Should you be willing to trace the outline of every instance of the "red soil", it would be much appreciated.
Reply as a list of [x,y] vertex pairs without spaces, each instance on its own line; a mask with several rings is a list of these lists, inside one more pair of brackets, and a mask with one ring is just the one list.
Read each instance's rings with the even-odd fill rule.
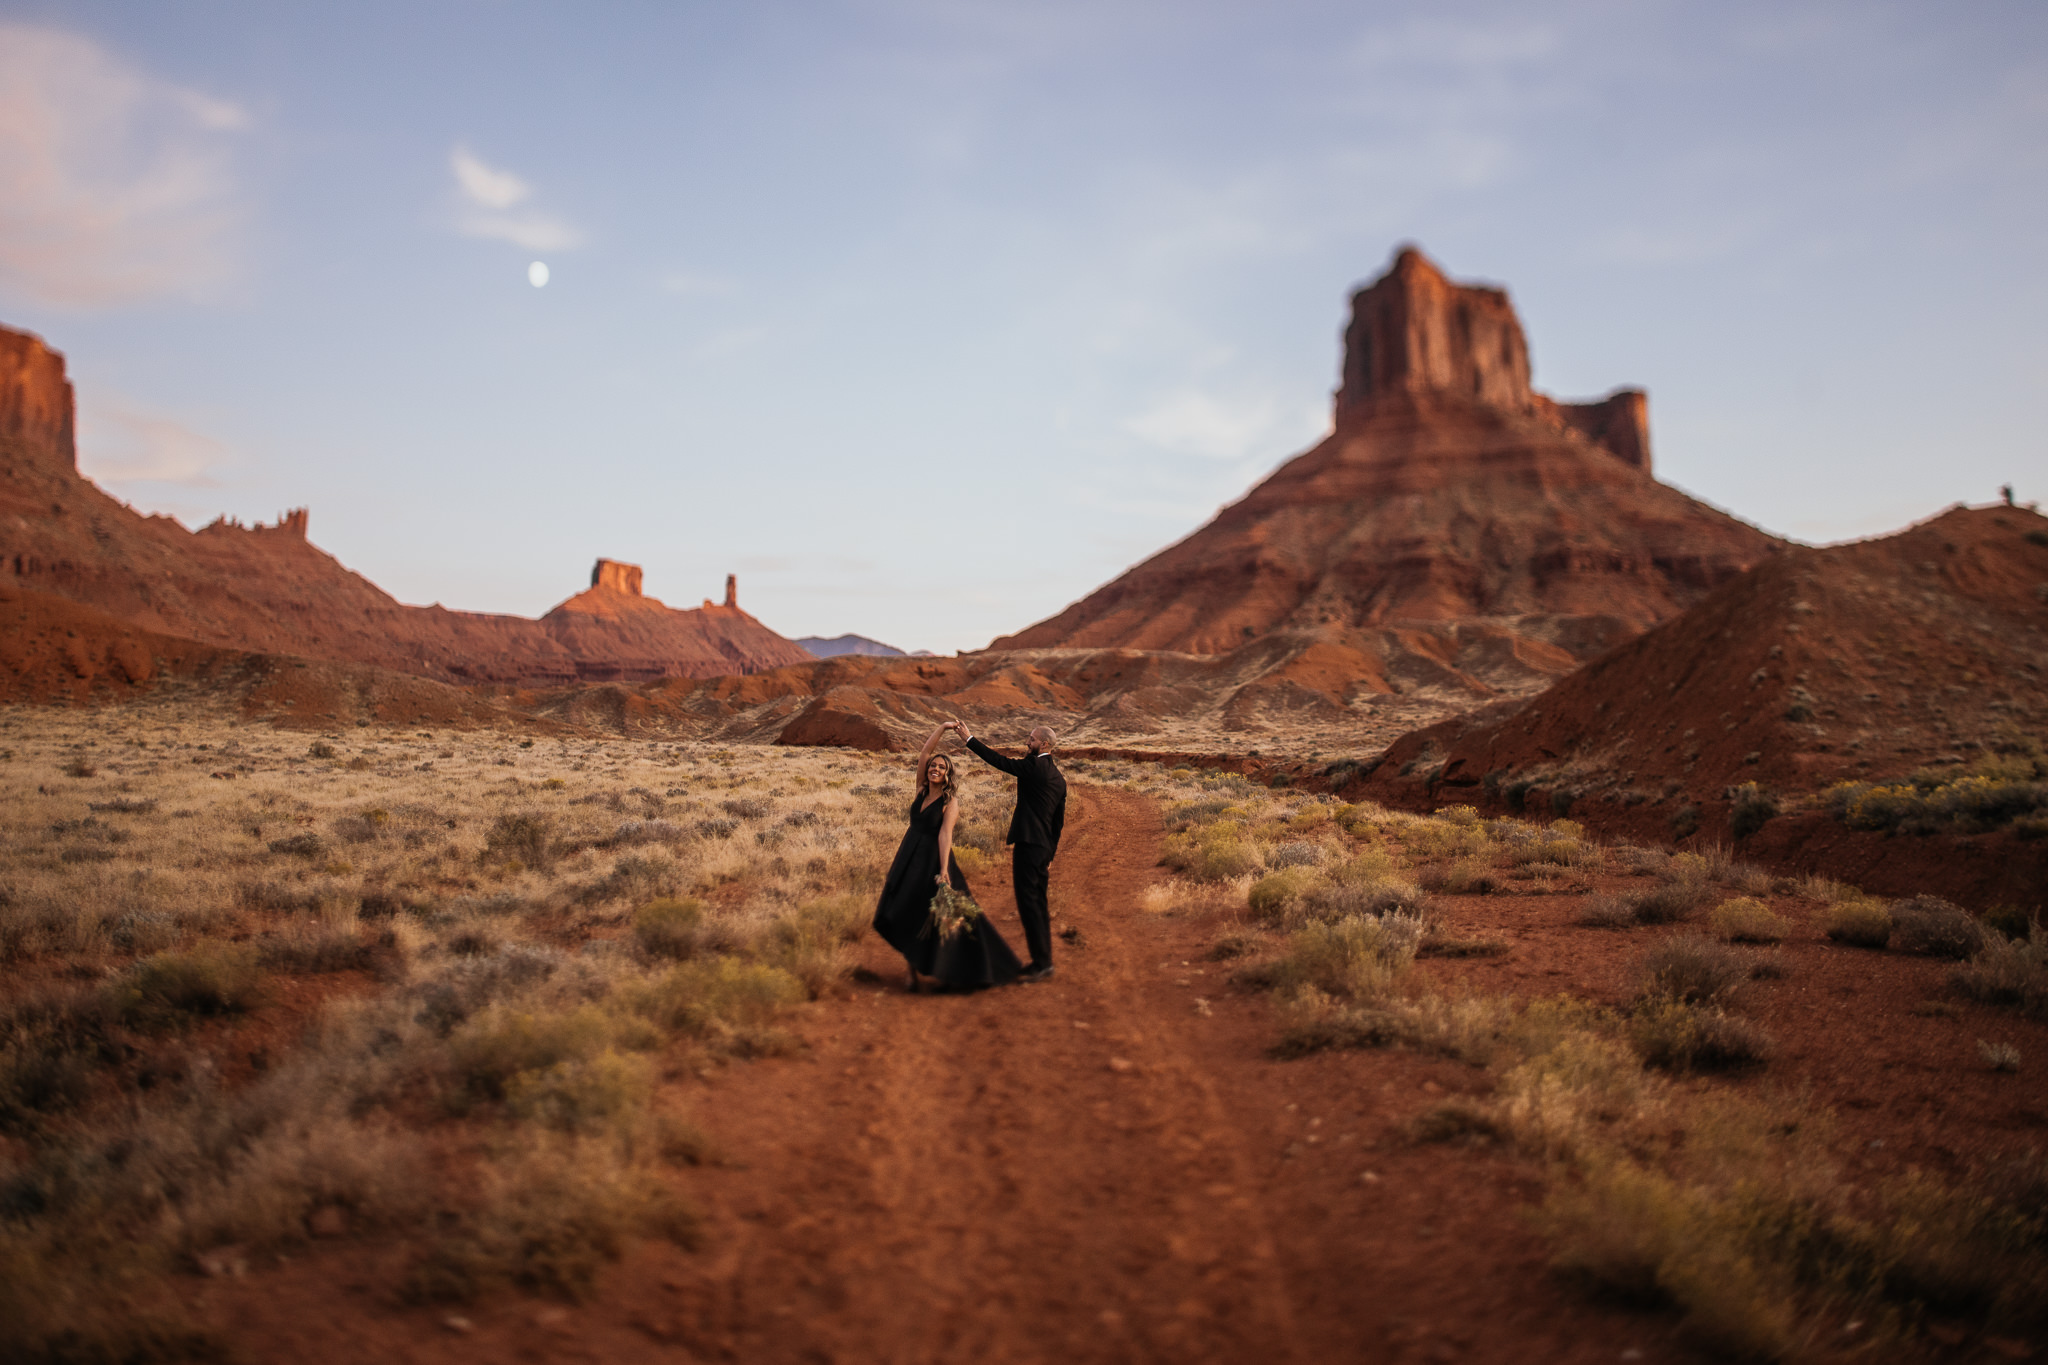
[[[252,1359],[445,1361],[714,1359],[758,1361],[1583,1361],[1695,1359],[1668,1318],[1594,1301],[1556,1280],[1522,1211],[1541,1193],[1538,1167],[1493,1148],[1416,1145],[1405,1134],[1419,1113],[1486,1083],[1475,1069],[1396,1050],[1272,1060],[1272,1007],[1226,986],[1228,968],[1205,961],[1214,923],[1142,914],[1134,901],[1155,874],[1159,819],[1142,797],[1078,786],[1069,844],[1054,868],[1055,915],[1080,941],[1059,947],[1055,982],[970,997],[908,997],[899,986],[868,984],[818,1006],[805,1027],[811,1049],[796,1059],[737,1065],[683,1088],[730,1163],[687,1173],[709,1228],[701,1253],[642,1244],[579,1306],[502,1296],[464,1310],[462,1332],[392,1296],[404,1248],[349,1242],[239,1281],[193,1281],[194,1303]],[[2039,1068],[2002,1076],[1974,1066],[1974,1038],[2011,1039],[2029,1057],[2048,1054],[2048,1027],[1969,1005],[1944,1018],[1910,1012],[1940,985],[1937,965],[1829,946],[1808,925],[1783,951],[1787,978],[1755,985],[1746,1007],[1778,1038],[1779,1054],[1763,1076],[1724,1084],[1800,1088],[1837,1113],[1834,1150],[1849,1175],[1875,1180],[1917,1165],[1949,1172],[2043,1136],[2048,1104]],[[1634,956],[1660,932],[1573,929],[1576,897],[1451,899],[1452,922],[1510,943],[1506,958],[1421,964],[1425,977],[1512,993],[1622,996]],[[998,925],[1017,936],[999,868],[976,888]],[[896,980],[894,956],[872,940],[862,951],[871,982]]]

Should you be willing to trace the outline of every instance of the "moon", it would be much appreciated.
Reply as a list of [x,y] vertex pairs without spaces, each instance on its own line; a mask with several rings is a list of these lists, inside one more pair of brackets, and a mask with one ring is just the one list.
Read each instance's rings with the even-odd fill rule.
[[550,278],[550,271],[548,265],[544,262],[535,260],[527,267],[527,277],[531,286],[537,289],[545,287],[548,283]]

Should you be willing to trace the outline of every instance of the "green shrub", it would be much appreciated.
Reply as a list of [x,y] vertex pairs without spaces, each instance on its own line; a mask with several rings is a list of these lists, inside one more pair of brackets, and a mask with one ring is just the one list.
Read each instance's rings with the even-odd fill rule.
[[766,936],[764,958],[802,983],[809,999],[821,999],[842,981],[849,970],[845,946],[859,938],[872,920],[872,904],[863,896],[844,894],[807,902],[777,919]]
[[1629,897],[1602,893],[1588,896],[1582,903],[1576,922],[1584,927],[1605,928],[1630,928],[1638,924],[1635,906]]
[[552,860],[552,828],[547,816],[536,813],[511,813],[497,817],[486,832],[486,850],[489,855],[516,860],[528,867],[545,868]]
[[1281,988],[1309,986],[1335,997],[1355,1001],[1371,1001],[1386,994],[1396,979],[1411,966],[1423,935],[1423,921],[1417,917],[1394,915],[1379,917],[1353,915],[1333,922],[1313,921],[1292,937],[1286,952],[1273,967],[1272,978]]
[[1705,907],[1713,895],[1710,885],[1703,881],[1686,878],[1666,882],[1653,887],[1627,893],[1625,898],[1637,924],[1662,924],[1688,920]]
[[1755,1024],[1714,1007],[1699,1008],[1668,997],[1647,1002],[1630,1020],[1630,1040],[1646,1065],[1676,1071],[1731,1069],[1763,1062],[1769,1053],[1770,1037]]
[[1751,782],[1735,787],[1731,795],[1731,833],[1736,840],[1746,839],[1779,813],[1779,805],[1775,798],[1764,792],[1757,783]]
[[693,1210],[665,1183],[626,1169],[600,1147],[587,1143],[578,1147],[544,1147],[488,1170],[485,1190],[474,1206],[450,1217],[407,1275],[406,1295],[417,1301],[465,1301],[509,1285],[579,1299],[588,1293],[604,1265],[617,1259],[630,1235],[659,1235],[684,1246],[695,1245],[701,1224]]
[[715,1043],[739,1055],[770,1055],[790,1050],[795,1040],[772,1026],[781,1015],[806,997],[802,984],[787,972],[766,964],[744,962],[728,957],[691,960],[621,994],[626,1005],[659,1025]]
[[1487,859],[1475,856],[1459,858],[1447,865],[1433,865],[1419,873],[1419,881],[1424,888],[1432,892],[1455,895],[1490,894],[1501,890],[1505,884]]
[[1710,922],[1715,934],[1725,941],[1773,944],[1782,941],[1793,928],[1791,921],[1777,914],[1761,901],[1746,896],[1725,901],[1712,912]]
[[25,1134],[36,1132],[48,1117],[68,1112],[88,1099],[94,1074],[98,1069],[94,1038],[79,1035],[75,1029],[46,1027],[18,1028],[0,1046],[0,1133]]
[[1288,867],[1260,878],[1250,889],[1248,896],[1249,906],[1255,918],[1266,920],[1277,918],[1294,902],[1318,882],[1318,875],[1312,867]]
[[1262,869],[1263,861],[1257,850],[1246,839],[1242,825],[1226,822],[1198,827],[1185,833],[1170,836],[1165,842],[1162,858],[1164,864],[1194,879],[1204,881],[1226,881],[1253,874]]
[[1893,921],[1888,908],[1882,901],[1850,893],[1829,905],[1824,931],[1830,939],[1854,946],[1882,949],[1887,945],[1893,932]]
[[2030,912],[2008,904],[2001,904],[1986,911],[1982,922],[1987,929],[1994,930],[2008,940],[2015,940],[2027,938],[2035,926],[2040,923],[2039,911]]
[[595,1005],[586,1004],[569,1011],[521,1011],[494,1004],[466,1022],[448,1038],[449,1063],[465,1094],[493,1099],[504,1098],[508,1084],[522,1073],[541,1072],[565,1062],[587,1061],[611,1045],[616,1031],[614,1021]]
[[2025,940],[1990,939],[1974,959],[1951,970],[1950,983],[1954,992],[1973,1000],[2020,1009],[2038,1018],[2048,1018],[2048,930],[2036,921]]
[[704,952],[712,938],[706,927],[706,905],[702,900],[665,898],[651,902],[635,913],[632,923],[633,934],[640,948],[652,956],[687,959]]
[[[1994,830],[2048,810],[2048,782],[2001,772],[1997,775],[1976,774],[1926,787],[1912,780],[1891,785],[1844,781],[1829,789],[1824,795],[1825,805],[1838,817],[1853,828],[1923,834],[1951,831],[1974,833]],[[2031,761],[2024,768],[2032,773]]]
[[594,1056],[559,1061],[543,1069],[524,1071],[512,1077],[503,1085],[508,1110],[515,1115],[563,1131],[593,1131],[644,1112],[653,1090],[652,1067],[645,1058],[624,1055],[608,1048]]
[[1938,897],[1916,896],[1894,903],[1890,909],[1893,927],[1890,944],[1893,949],[1914,954],[1956,960],[1969,958],[1983,945],[1986,936],[1981,925],[1962,908]]
[[141,960],[105,988],[105,999],[115,1017],[131,1026],[151,1031],[175,1027],[196,1018],[243,1012],[260,999],[262,978],[257,951],[251,946],[209,941],[187,951],[161,953]]
[[1646,952],[1637,967],[1638,996],[1646,1002],[1668,1000],[1686,1004],[1714,1002],[1731,994],[1749,975],[1749,958],[1734,950],[1698,934],[1678,934],[1662,941]]
[[1736,1357],[1775,1360],[1788,1354],[1797,1338],[1792,1286],[1781,1267],[1758,1255],[1743,1234],[1749,1231],[1708,1193],[1626,1160],[1604,1160],[1594,1165],[1577,1184],[1557,1183],[1541,1208],[1540,1224],[1555,1243],[1554,1263],[1560,1271],[1624,1299],[1649,1305],[1674,1304],[1684,1315],[1686,1326],[1713,1346]]

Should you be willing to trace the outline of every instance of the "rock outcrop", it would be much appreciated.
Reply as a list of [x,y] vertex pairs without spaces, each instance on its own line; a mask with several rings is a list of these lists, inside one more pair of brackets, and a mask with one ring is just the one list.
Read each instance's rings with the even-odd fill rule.
[[15,458],[35,461],[55,473],[75,473],[74,397],[62,356],[32,334],[0,329],[0,444]]
[[58,596],[96,609],[139,630],[230,649],[367,665],[449,682],[542,685],[592,679],[703,677],[752,672],[807,660],[808,654],[734,606],[678,611],[642,595],[639,567],[600,560],[590,588],[540,620],[405,606],[309,542],[307,509],[289,510],[273,525],[244,526],[224,517],[192,533],[169,517],[140,515],[77,474],[70,389],[62,357],[31,335],[0,329],[0,582],[28,592]]
[[1530,690],[1680,611],[1777,549],[1774,538],[1651,478],[1646,397],[1626,388],[1592,404],[1559,403],[1533,391],[1524,333],[1503,290],[1454,284],[1412,247],[1379,280],[1355,294],[1333,432],[1197,531],[1049,620],[993,643],[991,649],[1118,647],[1221,655],[1267,639],[1335,644],[1371,662],[1358,681],[1369,690],[1434,688],[1476,697]]

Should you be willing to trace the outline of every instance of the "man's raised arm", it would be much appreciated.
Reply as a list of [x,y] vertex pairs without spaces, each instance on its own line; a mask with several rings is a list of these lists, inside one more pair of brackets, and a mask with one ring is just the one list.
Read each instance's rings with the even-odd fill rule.
[[993,750],[978,738],[970,737],[967,742],[968,749],[982,760],[1005,774],[1015,777],[1022,776],[1027,770],[1025,761],[1008,757]]

